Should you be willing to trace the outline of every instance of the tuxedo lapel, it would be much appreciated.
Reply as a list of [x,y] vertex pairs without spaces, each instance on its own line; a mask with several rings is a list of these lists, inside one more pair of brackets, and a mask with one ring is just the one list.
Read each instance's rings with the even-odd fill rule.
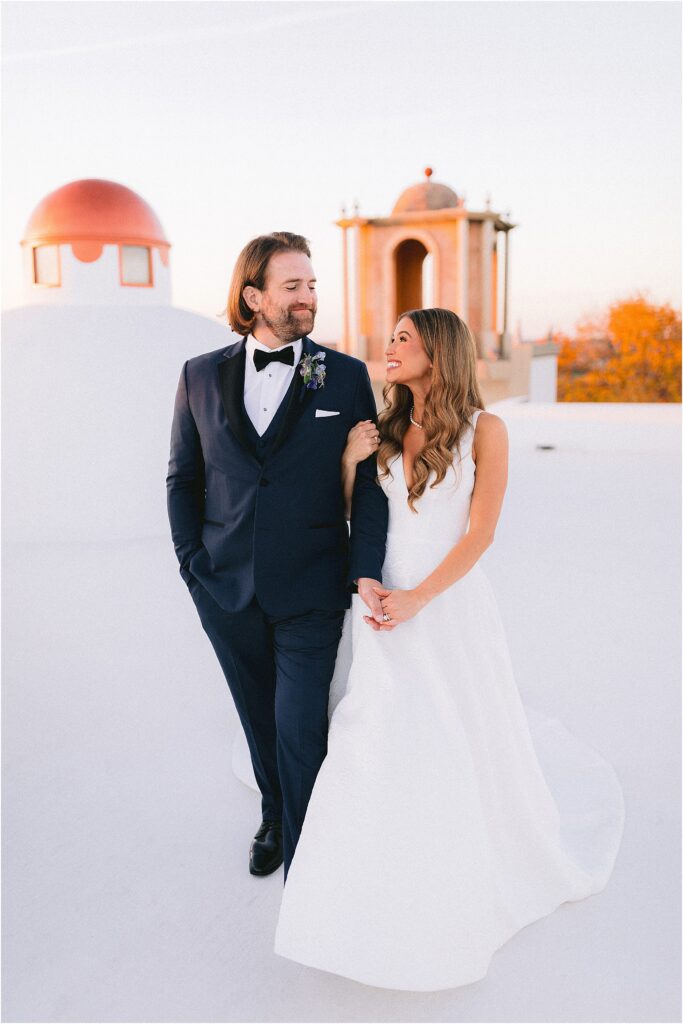
[[219,381],[223,406],[228,423],[236,438],[246,452],[256,457],[254,446],[248,438],[243,409],[244,405],[243,400],[246,353],[246,338],[243,339],[226,351],[224,360],[218,364]]
[[[299,370],[299,366],[294,366],[294,383],[289,398],[287,409],[271,452],[272,455],[281,447],[310,402],[314,389],[307,389]],[[312,355],[321,349],[306,336],[302,340],[302,355]]]

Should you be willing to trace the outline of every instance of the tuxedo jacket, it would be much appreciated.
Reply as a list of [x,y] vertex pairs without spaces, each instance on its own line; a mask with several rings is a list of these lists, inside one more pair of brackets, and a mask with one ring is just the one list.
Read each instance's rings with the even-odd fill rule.
[[286,618],[315,608],[327,610],[349,608],[354,578],[369,577],[380,580],[385,551],[388,516],[387,498],[376,479],[376,455],[358,464],[353,494],[350,537],[345,515],[340,462],[350,428],[362,419],[378,420],[367,368],[362,361],[303,338],[302,356],[325,352],[326,375],[323,386],[308,390],[298,369],[267,433],[260,440],[243,406],[246,337],[228,347],[186,360],[181,371],[175,402],[167,479],[167,505],[174,547],[185,583],[195,577],[225,611],[243,610],[255,596],[265,613]]

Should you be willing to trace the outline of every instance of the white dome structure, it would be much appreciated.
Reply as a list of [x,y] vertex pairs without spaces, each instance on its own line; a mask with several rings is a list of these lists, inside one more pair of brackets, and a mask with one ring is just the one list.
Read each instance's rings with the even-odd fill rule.
[[[224,322],[171,306],[167,240],[154,213],[134,192],[114,183],[85,181],[55,191],[39,204],[29,222],[23,248],[28,251],[44,244],[58,247],[61,264],[61,285],[36,286],[28,304],[3,313],[3,392],[4,526],[6,541],[19,543],[121,541],[140,536],[163,538],[174,559],[166,510],[166,477],[175,393],[183,362],[194,355],[227,346],[237,339]],[[149,247],[155,280],[149,288],[121,286],[117,277],[122,240]]]
[[78,304],[99,305],[105,304],[146,305],[170,302],[169,243],[158,218],[147,202],[126,186],[104,179],[83,179],[66,184],[46,196],[31,214],[21,242],[24,262],[24,296],[27,303],[70,305]]

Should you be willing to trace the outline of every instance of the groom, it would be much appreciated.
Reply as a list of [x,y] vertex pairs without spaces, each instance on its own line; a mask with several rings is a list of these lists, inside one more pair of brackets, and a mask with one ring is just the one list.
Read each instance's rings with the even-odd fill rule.
[[250,846],[249,869],[255,875],[268,875],[283,862],[286,879],[315,779],[327,751],[329,689],[344,617],[354,585],[377,622],[382,621],[381,602],[371,587],[380,586],[388,517],[386,497],[376,481],[376,455],[358,464],[352,502],[350,540],[344,510],[340,462],[349,430],[360,420],[376,420],[376,408],[365,363],[317,344],[309,338],[317,307],[314,274],[306,238],[287,232],[275,232],[249,241],[238,257],[229,291],[228,321],[242,340],[184,362],[175,399],[167,480],[167,501],[172,537],[180,569],[228,683],[249,747],[254,772],[262,797],[262,822]]

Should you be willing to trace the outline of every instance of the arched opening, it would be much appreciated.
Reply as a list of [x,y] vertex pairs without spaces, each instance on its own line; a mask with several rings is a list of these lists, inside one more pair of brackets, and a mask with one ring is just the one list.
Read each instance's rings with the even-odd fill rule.
[[434,262],[432,253],[427,252],[424,258],[422,266],[422,301],[421,306],[424,308],[432,308],[434,305]]
[[433,258],[423,243],[416,239],[406,239],[397,246],[394,254],[396,289],[396,316],[407,310],[426,307],[433,305]]

